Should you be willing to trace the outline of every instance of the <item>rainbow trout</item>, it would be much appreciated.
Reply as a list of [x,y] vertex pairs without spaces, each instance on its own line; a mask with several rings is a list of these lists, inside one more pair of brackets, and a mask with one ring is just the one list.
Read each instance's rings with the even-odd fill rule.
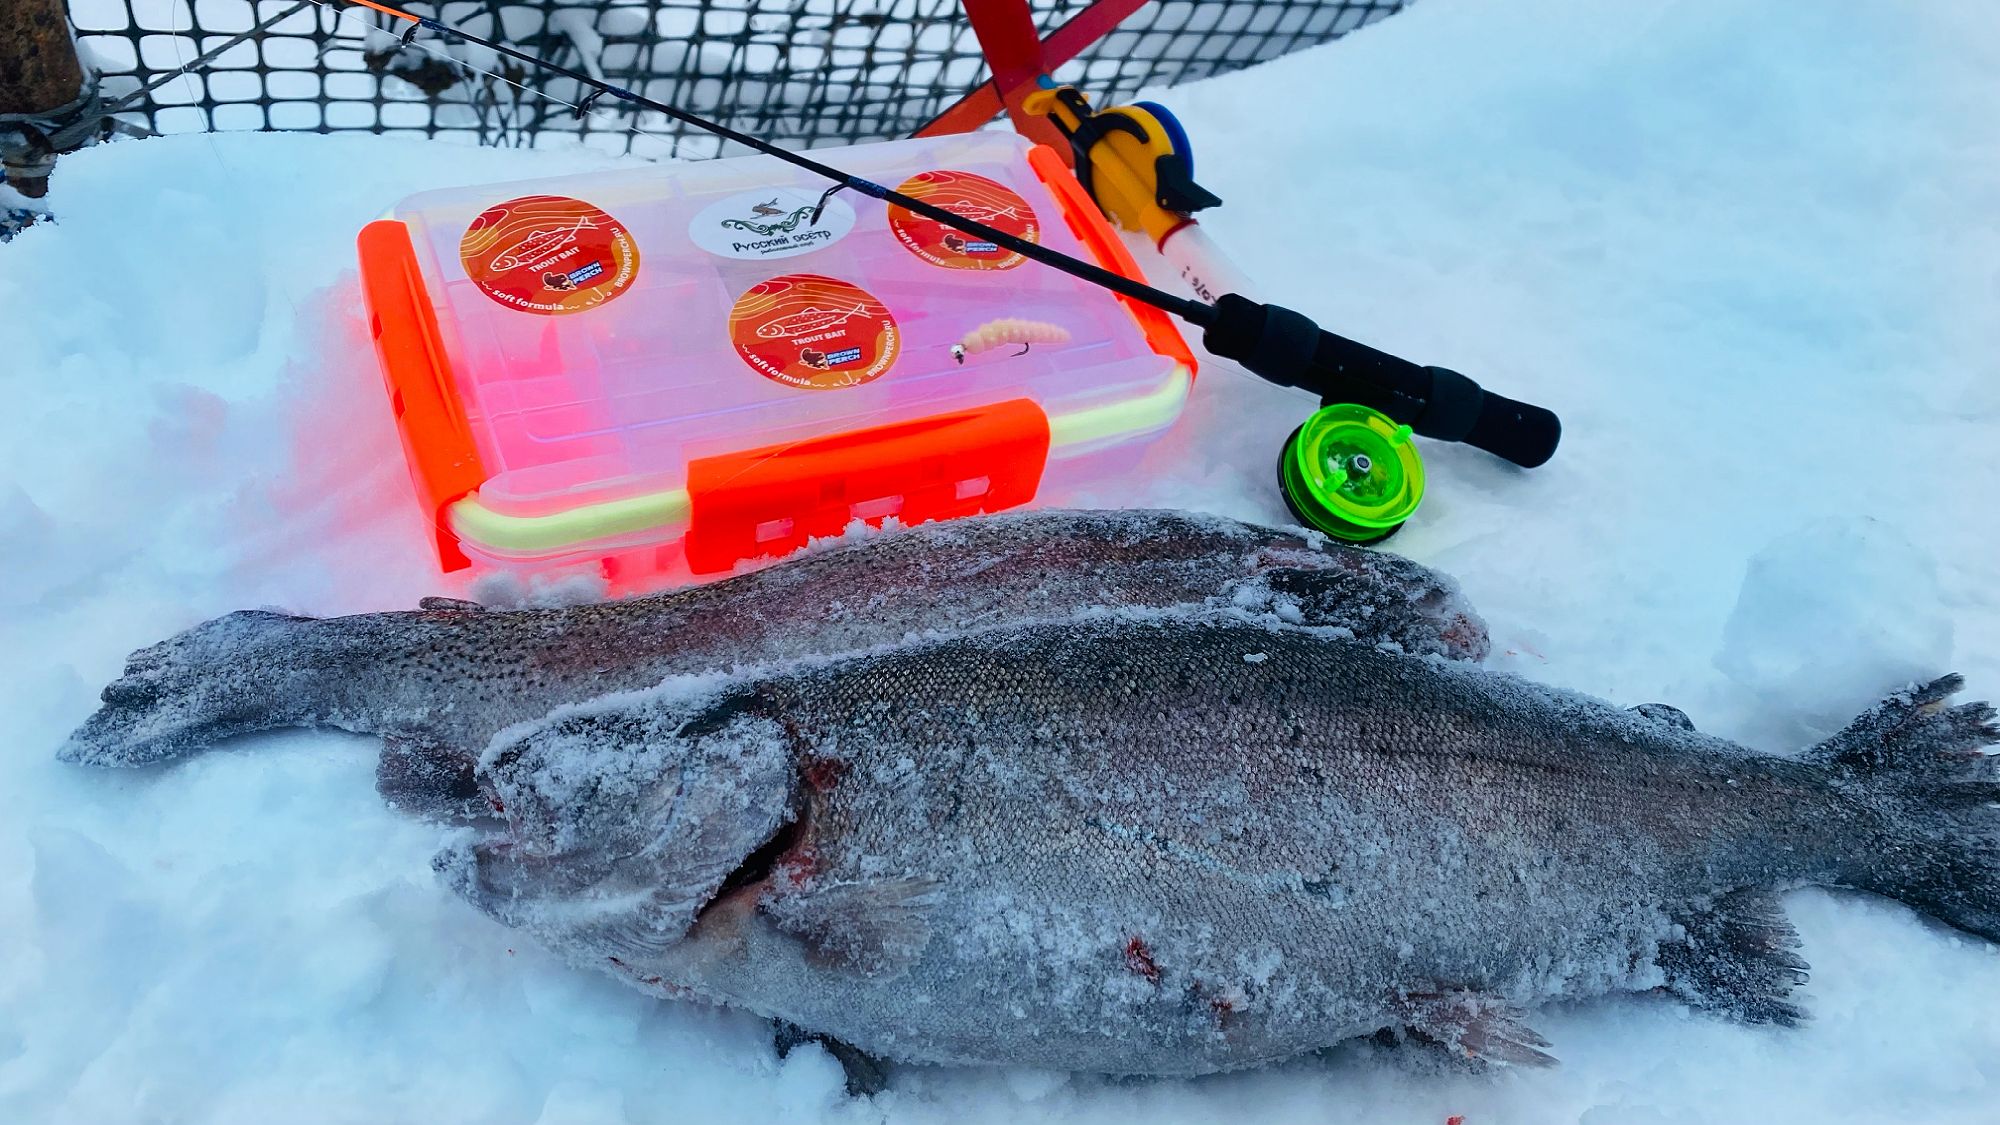
[[956,631],[1116,607],[1167,607],[1270,614],[1301,624],[1326,626],[1407,651],[1476,661],[1486,655],[1486,629],[1446,578],[1404,559],[1217,517],[1158,511],[1051,511],[1012,513],[873,535],[713,584],[660,595],[571,608],[499,610],[446,599],[426,599],[422,609],[320,619],[257,611],[231,613],[133,654],[122,676],[103,689],[101,709],[75,732],[62,753],[68,759],[102,765],[138,765],[186,755],[235,734],[284,727],[329,727],[387,736],[379,775],[385,795],[421,807],[471,797],[470,765],[496,732],[567,704],[656,684],[674,675],[881,646],[927,631]]
[[889,1060],[1032,1066],[1122,1074],[1187,1075],[1250,1066],[1384,1030],[1499,1064],[1550,1061],[1522,1012],[1547,1001],[1654,988],[1749,1022],[1791,1024],[1803,1016],[1790,993],[1806,974],[1778,892],[1808,884],[1873,891],[1989,941],[2000,939],[2000,847],[1992,708],[1947,704],[1956,676],[1899,693],[1799,759],[1764,754],[1697,732],[1669,710],[1635,714],[1565,690],[1308,630],[1137,615],[1007,627],[596,700],[498,737],[482,759],[480,779],[508,820],[505,833],[447,849],[437,867],[470,902],[569,956],[661,995],[692,997],[766,1014]]

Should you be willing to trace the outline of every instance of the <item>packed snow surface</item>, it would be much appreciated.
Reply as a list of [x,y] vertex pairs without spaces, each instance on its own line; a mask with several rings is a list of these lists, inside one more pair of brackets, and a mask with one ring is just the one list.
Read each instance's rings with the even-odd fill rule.
[[[460,149],[370,138],[240,135],[115,144],[63,159],[49,200],[60,215],[0,249],[0,636],[0,1122],[641,1122],[705,1120],[1444,1122],[1991,1122],[2000,1103],[2000,953],[1881,901],[1811,892],[1789,898],[1814,970],[1805,1030],[1744,1029],[1647,996],[1559,1007],[1535,1016],[1562,1066],[1481,1077],[1359,1047],[1216,1080],[1129,1083],[1038,1072],[910,1068],[872,1102],[845,1100],[834,1061],[815,1050],[778,1062],[750,1017],[655,1000],[564,964],[451,896],[428,866],[443,832],[387,810],[372,788],[373,744],[347,735],[267,735],[163,770],[85,771],[52,755],[132,649],[245,605],[323,614],[410,607],[424,594],[466,592],[433,573],[360,315],[352,234],[399,197],[421,189],[605,167],[600,155]],[[1430,496],[1395,548],[1457,577],[1493,629],[1491,666],[1624,702],[1674,702],[1707,731],[1773,750],[1798,746],[1911,677],[1956,668],[1977,695],[2000,695],[2000,543],[1988,520],[2000,480],[2000,127],[2000,18],[1984,0],[1826,5],[1730,0],[1431,0],[1348,40],[1210,83],[1163,93],[1200,148],[1199,179],[1229,202],[1203,224],[1275,298],[1350,336],[1451,368],[1564,416],[1565,446],[1547,468],[1522,473],[1471,450],[1427,445]],[[1187,507],[1279,522],[1271,457],[1310,403],[1217,368],[1144,475],[1049,502]]]

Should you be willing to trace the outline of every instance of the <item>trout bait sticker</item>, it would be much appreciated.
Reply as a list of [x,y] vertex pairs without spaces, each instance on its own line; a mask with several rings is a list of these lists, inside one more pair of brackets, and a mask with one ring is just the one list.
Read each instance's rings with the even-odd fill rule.
[[[970,173],[944,170],[924,172],[901,183],[898,192],[1031,242],[1039,242],[1040,222],[1026,200],[1005,185]],[[947,268],[973,270],[1010,270],[1025,260],[1023,256],[892,204],[888,209],[889,227],[904,247],[927,262]]]
[[870,293],[844,281],[811,273],[776,276],[753,287],[735,302],[727,326],[738,353],[756,372],[785,385],[806,389],[833,389],[861,385],[882,376],[894,362],[901,348],[898,328],[887,307]]
[[628,229],[599,207],[571,197],[541,195],[518,198],[490,207],[474,219],[460,241],[461,260],[469,278],[490,298],[511,309],[543,315],[560,315],[584,311],[606,303],[628,290],[636,277],[640,257]]

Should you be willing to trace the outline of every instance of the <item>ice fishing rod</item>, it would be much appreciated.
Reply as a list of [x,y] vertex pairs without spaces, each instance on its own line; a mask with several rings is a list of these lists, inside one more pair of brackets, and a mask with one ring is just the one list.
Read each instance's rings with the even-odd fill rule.
[[1464,375],[1439,367],[1424,366],[1325,330],[1299,312],[1229,293],[1209,302],[1181,297],[1035,242],[1011,234],[715,122],[500,42],[372,0],[349,1],[411,25],[399,37],[408,46],[419,30],[429,30],[563,76],[594,90],[576,108],[585,113],[599,96],[607,96],[651,110],[957,230],[1179,318],[1203,330],[1205,348],[1276,384],[1301,388],[1327,401],[1353,402],[1372,407],[1425,437],[1470,444],[1523,467],[1540,466],[1552,456],[1560,438],[1560,422],[1551,411],[1489,392]]

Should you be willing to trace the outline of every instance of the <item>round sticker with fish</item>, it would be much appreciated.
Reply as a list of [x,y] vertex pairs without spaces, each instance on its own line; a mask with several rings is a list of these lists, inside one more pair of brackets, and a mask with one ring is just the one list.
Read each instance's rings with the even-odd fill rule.
[[[1039,242],[1040,223],[1025,199],[1008,187],[990,179],[965,172],[942,170],[921,173],[901,183],[899,192],[1030,242]],[[925,261],[948,268],[974,270],[1007,270],[1026,260],[1021,255],[893,204],[887,209],[890,228],[905,247]]]
[[852,231],[857,217],[853,207],[839,196],[825,197],[820,189],[768,188],[734,195],[707,206],[689,223],[689,238],[702,249],[722,257],[746,260],[790,257],[809,253],[835,243]]
[[516,310],[547,316],[579,312],[604,304],[632,287],[640,257],[629,231],[605,211],[587,202],[562,196],[540,195],[517,198],[491,207],[475,218],[460,241],[461,258],[468,277],[493,300]]
[[812,274],[792,274],[771,278],[751,288],[736,301],[728,321],[730,337],[747,363],[765,377],[790,386],[807,389],[834,389],[859,385],[877,379],[893,364],[901,347],[898,328],[887,307],[867,291],[838,279]]

